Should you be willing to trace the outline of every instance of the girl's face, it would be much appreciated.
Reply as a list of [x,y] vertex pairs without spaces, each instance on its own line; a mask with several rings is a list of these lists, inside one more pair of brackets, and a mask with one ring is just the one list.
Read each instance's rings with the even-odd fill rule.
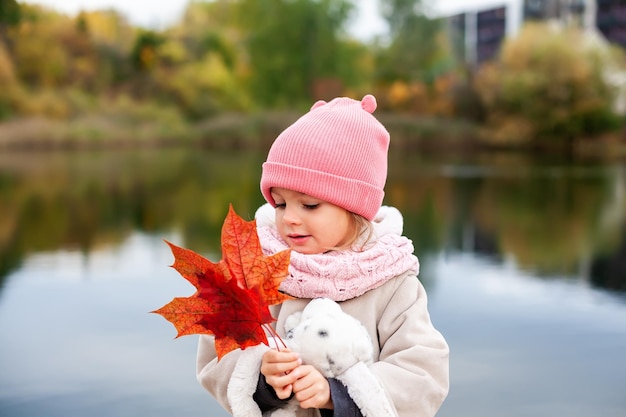
[[323,253],[341,246],[345,244],[353,233],[355,227],[351,213],[342,208],[322,200],[288,189],[273,187],[270,192],[276,204],[276,224],[279,234],[292,250],[305,254],[314,254]]

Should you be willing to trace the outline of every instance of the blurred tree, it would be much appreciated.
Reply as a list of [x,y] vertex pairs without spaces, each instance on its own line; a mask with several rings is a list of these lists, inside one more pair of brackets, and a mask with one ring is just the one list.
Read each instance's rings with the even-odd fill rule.
[[52,87],[64,84],[68,78],[68,66],[69,60],[68,53],[59,36],[66,26],[71,25],[71,19],[38,6],[24,5],[22,9],[22,16],[20,24],[11,31],[11,38],[14,43],[13,54],[16,73],[21,81],[31,87]]
[[448,116],[453,112],[450,90],[453,84],[449,74],[454,70],[454,64],[441,19],[428,17],[427,0],[380,0],[381,14],[388,23],[389,31],[387,36],[376,38],[376,60],[375,83],[382,108],[394,111],[404,111],[414,113]]
[[[619,186],[611,176],[599,175],[576,181],[568,181],[574,174],[551,175],[544,171],[539,171],[530,176],[521,175],[514,178],[491,177],[483,180],[473,199],[471,210],[480,229],[497,237],[499,250],[505,258],[510,258],[524,269],[531,268],[540,274],[574,274],[580,271],[581,259],[586,259],[607,247],[614,247],[618,233],[610,233],[606,215],[616,207],[622,205],[614,190]],[[512,172],[519,172],[515,161],[502,161],[502,168]],[[577,169],[563,166],[564,172]]]
[[245,67],[244,51],[241,46],[241,31],[235,23],[235,10],[236,4],[230,1],[201,2],[191,1],[188,6],[180,22],[165,33],[166,40],[158,49],[159,66],[155,71],[155,81],[158,94],[162,100],[173,102],[182,109],[187,116],[195,120],[208,117],[225,110],[248,110],[251,106],[249,94],[243,82]]
[[33,88],[58,88],[73,87],[92,92],[99,91],[111,85],[110,71],[103,57],[106,57],[92,35],[91,16],[86,13],[80,13],[74,18],[52,12],[42,8],[33,6],[23,6],[24,12],[20,24],[13,29],[11,37],[14,41],[14,55],[16,73],[21,81]]
[[614,60],[616,51],[609,49],[596,39],[574,28],[558,29],[542,24],[535,23],[524,26],[517,37],[506,41],[496,62],[482,67],[476,76],[476,88],[485,106],[489,138],[495,143],[505,145],[528,144],[558,146],[569,145],[576,138],[595,135],[617,127],[618,119],[612,108],[616,89],[607,82],[605,71],[608,62]]
[[79,17],[85,21],[85,25],[88,29],[89,35],[98,45],[106,45],[110,47],[118,49],[125,53],[129,53],[133,46],[137,29],[132,27],[125,17],[113,9],[106,10],[85,12],[81,12]]
[[250,66],[249,84],[255,99],[261,104],[267,106],[292,106],[296,103],[310,103],[315,82],[320,79],[341,78],[341,82],[349,81],[349,77],[344,71],[354,70],[354,66],[346,64],[346,59],[354,59],[354,50],[346,46],[344,26],[353,10],[353,2],[346,0],[244,0],[240,2],[239,16],[245,36],[245,44]]
[[134,45],[137,30],[129,24],[125,17],[113,10],[85,12],[81,14],[85,18],[91,40],[98,57],[98,89],[113,88],[128,81],[131,77],[133,72],[130,61],[128,58]]
[[7,51],[5,46],[0,42],[0,91],[2,91],[10,85],[16,81],[14,69],[13,64]]
[[87,19],[85,13],[79,13],[73,21],[73,24],[64,25],[59,32],[59,40],[64,45],[68,58],[68,73],[67,84],[88,91],[95,91],[101,77],[99,76],[100,60],[92,38],[90,35],[90,27]]
[[177,66],[173,71],[165,70],[157,70],[156,81],[160,89],[161,96],[169,102],[174,102],[189,117],[194,120],[206,118],[225,110],[247,110],[250,106],[248,98],[243,92],[232,71],[227,67],[219,54],[207,53],[202,59],[190,61]]
[[20,6],[16,0],[0,0],[0,42],[8,42],[7,31],[9,27],[17,25],[19,23],[21,15]]
[[10,116],[13,110],[13,102],[16,88],[18,87],[12,61],[6,48],[2,42],[0,42],[0,120]]
[[430,83],[441,73],[449,69],[441,64],[447,58],[444,40],[441,35],[442,31],[441,20],[429,18],[426,14],[426,6],[422,0],[380,0],[381,14],[387,20],[389,28],[389,40],[378,50],[377,69],[377,80],[389,83],[399,80],[406,82],[418,81]]
[[227,67],[234,69],[241,59],[241,32],[235,21],[236,9],[237,5],[230,1],[218,1],[206,2],[190,1],[180,22],[168,32],[169,38],[182,42],[189,53],[189,59],[201,58],[208,53],[218,53]]
[[158,53],[157,52],[158,47],[165,42],[164,36],[152,30],[141,30],[137,35],[131,54],[131,61],[135,69],[141,72],[146,72],[152,70],[157,64]]

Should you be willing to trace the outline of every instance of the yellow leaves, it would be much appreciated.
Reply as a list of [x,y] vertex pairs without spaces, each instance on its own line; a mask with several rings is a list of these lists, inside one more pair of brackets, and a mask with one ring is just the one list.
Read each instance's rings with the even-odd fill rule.
[[502,66],[512,71],[532,71],[538,74],[542,74],[550,78],[543,83],[547,86],[554,83],[554,79],[563,82],[583,82],[591,76],[592,68],[591,61],[587,59],[586,52],[583,47],[584,41],[583,33],[568,29],[559,29],[551,26],[539,24],[527,24],[515,39],[509,40],[503,45],[500,62]]
[[178,66],[173,73],[161,73],[158,80],[168,90],[177,96],[186,111],[204,116],[211,114],[217,107],[244,108],[246,104],[246,96],[242,94],[236,75],[225,64],[220,54],[216,53],[207,53],[202,59],[188,62]]
[[6,90],[7,87],[15,82],[15,73],[12,62],[3,43],[0,41],[0,99],[2,96],[2,92]]
[[417,81],[409,83],[397,80],[391,84],[385,96],[380,96],[386,99],[385,105],[390,109],[418,114],[439,115],[451,115],[453,112],[453,105],[450,93],[454,80],[452,75],[445,75],[436,78],[431,86]]
[[143,69],[151,69],[155,66],[156,62],[156,54],[154,48],[151,46],[145,46],[141,48],[139,54],[139,58]]
[[103,11],[83,12],[83,16],[87,23],[89,36],[95,41],[110,45],[116,45],[127,51],[130,50],[134,37],[134,30],[123,16],[112,10]]
[[[527,24],[517,36],[504,42],[498,61],[481,67],[475,78],[475,87],[487,111],[491,139],[497,142],[529,141],[547,138],[565,141],[578,136],[592,134],[589,130],[591,125],[595,129],[605,129],[611,118],[612,94],[597,59],[597,51],[586,46],[590,44],[584,32],[571,29],[556,28],[546,24]],[[508,140],[505,135],[512,135]]]
[[167,62],[167,63],[180,64],[184,62],[189,59],[189,54],[184,45],[180,41],[172,39],[168,39],[159,47],[159,56]]
[[410,96],[409,86],[404,82],[400,81],[396,81],[389,87],[389,93],[388,98],[390,106],[395,109],[405,107],[408,103]]

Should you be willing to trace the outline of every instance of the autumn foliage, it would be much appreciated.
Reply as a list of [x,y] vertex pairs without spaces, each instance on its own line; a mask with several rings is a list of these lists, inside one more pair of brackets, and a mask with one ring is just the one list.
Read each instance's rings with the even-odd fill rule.
[[497,60],[483,66],[475,76],[475,88],[487,113],[486,128],[486,140],[498,145],[557,144],[566,143],[574,138],[592,137],[615,128],[619,125],[619,119],[613,107],[618,90],[609,80],[607,74],[622,71],[613,69],[623,67],[623,54],[615,49],[608,47],[589,33],[569,28],[558,28],[544,24],[534,23],[525,25],[517,36],[504,42]]
[[265,256],[262,251],[256,230],[256,221],[246,222],[237,215],[231,206],[222,228],[221,242],[222,258],[218,263],[213,263],[193,251],[179,247],[166,241],[171,249],[175,259],[173,267],[197,289],[192,296],[175,298],[169,303],[154,312],[161,315],[173,324],[178,332],[177,337],[192,334],[211,334],[215,336],[215,344],[218,360],[231,351],[238,348],[244,349],[262,343],[268,344],[265,329],[273,334],[271,323],[275,321],[270,312],[268,306],[280,303],[290,297],[278,291],[279,285],[288,273],[290,251],[286,250],[270,256]]

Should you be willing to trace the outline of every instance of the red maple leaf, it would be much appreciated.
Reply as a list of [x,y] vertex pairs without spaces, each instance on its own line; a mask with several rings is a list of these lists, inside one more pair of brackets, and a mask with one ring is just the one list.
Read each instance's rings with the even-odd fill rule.
[[231,351],[238,348],[242,349],[262,343],[268,343],[264,328],[276,335],[270,325],[274,320],[267,306],[280,303],[291,297],[278,291],[278,287],[288,273],[290,251],[286,250],[270,256],[265,256],[262,251],[256,230],[256,221],[245,221],[235,213],[231,205],[223,225],[221,235],[222,259],[217,263],[213,263],[193,251],[179,247],[166,241],[173,253],[175,260],[172,266],[198,290],[191,297],[178,297],[154,312],[161,315],[173,324],[178,332],[177,337],[192,334],[211,334],[215,336],[215,344],[218,360]]

